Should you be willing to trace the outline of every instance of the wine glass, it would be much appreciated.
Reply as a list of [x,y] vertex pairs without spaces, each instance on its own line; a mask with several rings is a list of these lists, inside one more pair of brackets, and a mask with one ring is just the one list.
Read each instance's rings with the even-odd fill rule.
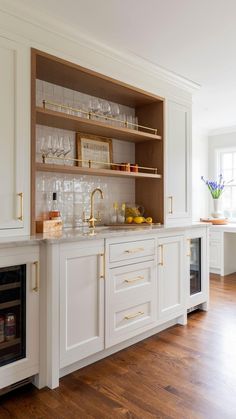
[[65,161],[65,156],[69,154],[71,150],[72,146],[71,148],[71,144],[70,137],[69,136],[65,136],[63,139],[63,151],[61,152],[61,156],[62,154]]
[[106,120],[106,116],[110,114],[111,114],[111,108],[109,102],[105,100],[101,101],[101,112],[105,117]]
[[[97,113],[99,112],[101,108],[101,104],[98,98],[94,97],[91,97],[90,101],[89,102],[89,111],[91,111],[93,113]],[[92,115],[91,118],[92,119],[96,119],[96,115]]]

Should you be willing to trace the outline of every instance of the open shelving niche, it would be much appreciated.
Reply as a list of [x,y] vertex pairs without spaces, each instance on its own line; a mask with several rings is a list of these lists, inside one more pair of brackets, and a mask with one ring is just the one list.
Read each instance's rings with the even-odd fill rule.
[[[42,52],[38,50],[32,49],[31,54],[31,175],[31,234],[35,234],[35,177],[37,171],[41,171],[85,175],[101,176],[126,177],[135,179],[135,196],[136,202],[144,207],[147,214],[152,215],[153,221],[164,223],[164,197],[163,174],[164,149],[163,145],[164,137],[164,99],[155,95],[80,66]],[[36,163],[36,124],[78,132],[98,135],[135,143],[135,162],[140,166],[158,168],[158,174],[126,172],[107,169],[99,169],[83,167],[41,163]],[[134,108],[140,125],[147,126],[158,130],[158,134],[107,125],[103,122],[78,117],[47,109],[36,107],[36,79],[38,79],[96,97]]]

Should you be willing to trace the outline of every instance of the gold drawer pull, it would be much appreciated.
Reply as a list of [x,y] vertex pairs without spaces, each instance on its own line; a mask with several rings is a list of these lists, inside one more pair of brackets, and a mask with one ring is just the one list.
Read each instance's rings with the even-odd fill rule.
[[160,262],[159,260],[158,265],[163,266],[164,264],[164,252],[163,245],[160,245],[158,246],[160,250]]
[[103,253],[104,254],[100,254],[100,265],[102,268],[100,270],[100,279],[105,279],[105,254]]
[[168,197],[170,201],[170,208],[168,213],[171,214],[173,214],[173,196],[170,196]]
[[189,250],[186,256],[189,257],[191,257],[191,239],[187,239],[188,245],[189,246]]
[[131,283],[144,279],[144,276],[137,276],[137,277],[130,279],[125,279],[124,282],[129,283]]
[[134,314],[131,314],[124,317],[125,320],[133,319],[133,318],[144,315],[144,312],[142,311],[140,311]]
[[137,253],[141,252],[145,250],[144,248],[135,248],[133,249],[124,250],[126,251],[124,252],[130,254]]
[[36,261],[32,264],[35,266],[35,287],[32,288],[34,289],[31,289],[35,292],[38,292],[39,290],[39,263],[40,262]]
[[18,220],[23,221],[23,192],[19,192],[21,193],[18,193],[18,195],[20,198],[20,217],[19,215]]

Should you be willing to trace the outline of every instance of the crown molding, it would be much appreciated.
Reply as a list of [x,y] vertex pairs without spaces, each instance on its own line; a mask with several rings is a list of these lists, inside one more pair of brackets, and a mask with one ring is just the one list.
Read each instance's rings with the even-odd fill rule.
[[120,51],[109,46],[90,37],[86,36],[75,28],[68,25],[54,18],[54,17],[29,7],[15,0],[0,0],[0,11],[6,14],[37,27],[45,31],[50,32],[68,40],[75,42],[83,47],[119,62],[140,70],[162,81],[175,86],[176,87],[187,91],[192,94],[196,92],[201,86],[197,83],[156,64],[133,53],[128,51]]
[[212,129],[208,131],[208,135],[209,137],[212,136],[221,135],[223,134],[236,133],[236,125],[234,125],[229,127],[225,127],[214,129]]

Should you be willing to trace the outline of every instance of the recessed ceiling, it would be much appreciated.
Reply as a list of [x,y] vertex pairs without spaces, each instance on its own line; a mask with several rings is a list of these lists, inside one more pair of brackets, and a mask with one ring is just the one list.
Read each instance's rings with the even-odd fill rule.
[[118,50],[129,51],[143,58],[199,83],[203,86],[195,100],[202,108],[202,124],[211,129],[220,127],[236,125],[236,55],[235,51],[236,29],[235,19],[236,13],[236,2],[232,0],[145,0],[58,0],[40,0],[40,2],[32,0],[20,0],[28,6],[36,8],[73,27],[77,28],[79,32]]

